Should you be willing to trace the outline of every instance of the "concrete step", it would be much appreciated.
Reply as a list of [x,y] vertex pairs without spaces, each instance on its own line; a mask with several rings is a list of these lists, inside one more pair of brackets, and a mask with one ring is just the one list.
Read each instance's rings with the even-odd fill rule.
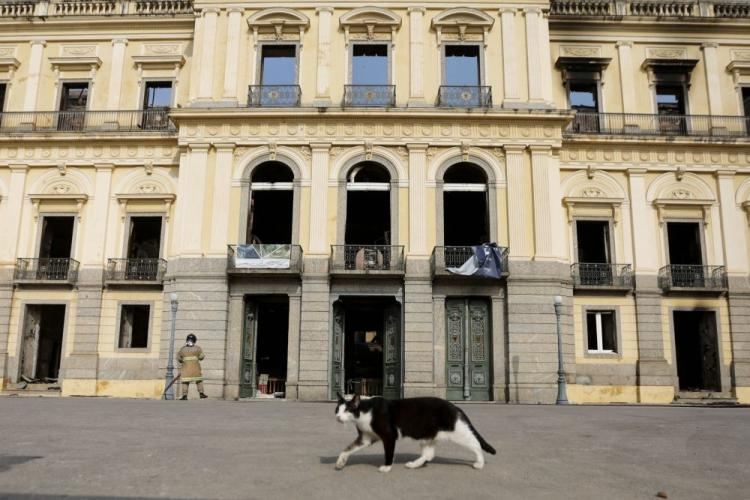
[[61,392],[59,384],[53,383],[28,383],[23,382],[15,384],[8,384],[2,394],[10,396],[55,397],[59,397]]
[[727,392],[697,391],[681,391],[676,393],[673,404],[680,405],[711,406],[729,406],[740,405],[737,400],[731,393]]

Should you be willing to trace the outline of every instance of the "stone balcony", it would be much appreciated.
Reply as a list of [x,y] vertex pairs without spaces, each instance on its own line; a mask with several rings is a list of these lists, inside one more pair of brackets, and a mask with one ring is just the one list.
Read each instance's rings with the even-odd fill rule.
[[27,112],[8,112],[0,113],[0,135],[9,134],[26,134],[31,132],[52,133],[156,133],[176,134],[176,127],[170,118],[168,109],[150,109],[152,110],[82,111],[49,111]]
[[104,280],[106,285],[162,285],[167,268],[167,261],[160,258],[110,258],[107,263],[107,267],[104,274]]
[[191,14],[194,12],[192,0],[12,0],[0,2],[0,18],[21,18],[67,16],[105,16],[128,15],[147,16]]
[[349,275],[360,276],[364,275],[379,276],[402,276],[405,272],[404,247],[399,245],[377,245],[351,244],[349,245],[332,245],[329,272],[333,275]]
[[750,3],[744,0],[550,0],[550,15],[557,17],[621,17],[626,16],[665,19],[674,18],[691,18],[695,19],[708,18],[750,18]]
[[26,284],[41,285],[56,284],[71,285],[77,282],[80,263],[72,258],[17,258],[14,274],[14,282],[17,284]]
[[574,263],[571,267],[571,276],[573,280],[573,285],[576,290],[627,291],[633,289],[632,265],[628,264],[588,263]]
[[672,115],[621,113],[598,113],[578,112],[565,131],[565,135],[606,135],[629,136],[673,136],[723,138],[735,138],[750,137],[750,118],[743,116],[687,115]]
[[658,281],[660,288],[666,292],[725,292],[728,287],[728,282],[725,266],[712,266],[673,264],[662,267],[659,271],[658,276]]

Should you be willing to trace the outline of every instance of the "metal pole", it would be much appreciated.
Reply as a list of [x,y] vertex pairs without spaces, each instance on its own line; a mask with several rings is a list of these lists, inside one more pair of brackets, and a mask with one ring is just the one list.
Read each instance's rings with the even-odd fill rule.
[[562,302],[562,297],[558,295],[554,299],[554,305],[556,317],[558,353],[558,378],[557,382],[558,386],[558,390],[556,404],[561,405],[569,404],[568,403],[566,392],[566,382],[563,362],[562,339],[560,318]]
[[173,292],[170,294],[171,316],[170,338],[168,359],[166,371],[166,377],[165,384],[169,386],[164,396],[164,400],[174,400],[174,384],[172,384],[174,376],[174,352],[175,332],[176,312],[177,314],[178,305],[177,294]]

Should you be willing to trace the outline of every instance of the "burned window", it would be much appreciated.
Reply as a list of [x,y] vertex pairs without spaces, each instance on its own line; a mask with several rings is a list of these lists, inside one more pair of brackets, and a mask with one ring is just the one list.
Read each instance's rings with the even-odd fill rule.
[[172,93],[173,83],[170,81],[150,81],[146,83],[144,95],[143,109],[161,109],[170,108],[172,101]]
[[294,176],[291,170],[283,163],[276,161],[269,161],[258,166],[253,172],[251,180],[251,192],[248,219],[247,244],[290,244],[292,239],[293,213],[293,184]]
[[158,216],[135,216],[130,218],[130,222],[128,242],[127,257],[130,259],[154,259],[160,257],[162,222],[162,217]]
[[448,169],[443,177],[443,211],[444,245],[449,246],[471,246],[489,242],[489,220],[487,184],[487,176],[481,168],[471,163],[463,162],[452,166]]
[[667,231],[669,258],[670,265],[680,265],[703,266],[703,253],[702,242],[700,234],[701,224],[698,222],[667,222]]
[[346,213],[345,244],[378,245],[390,245],[391,239],[390,174],[384,167],[374,162],[362,162],[352,167],[347,176],[347,204]]
[[74,223],[74,217],[70,216],[44,216],[42,224],[42,231],[39,252],[39,258],[46,259],[63,259],[71,257]]
[[568,96],[571,109],[583,112],[595,113],[599,111],[598,92],[597,83],[593,81],[571,81],[568,87]]
[[5,108],[6,95],[7,91],[7,84],[5,83],[0,83],[0,113],[4,112]]
[[89,95],[89,82],[70,82],[62,84],[62,88],[59,106],[59,114],[57,126],[58,130],[67,131],[76,131],[83,130],[85,123],[85,113],[87,106]]
[[610,236],[610,226],[608,221],[584,220],[576,220],[576,238],[578,258],[578,263],[611,263]]
[[601,311],[590,311],[586,311],[587,345],[587,351],[590,353],[617,353],[616,334],[616,324],[615,311],[611,310]]
[[135,348],[148,348],[150,305],[122,305],[121,309],[120,324],[118,347],[122,349]]

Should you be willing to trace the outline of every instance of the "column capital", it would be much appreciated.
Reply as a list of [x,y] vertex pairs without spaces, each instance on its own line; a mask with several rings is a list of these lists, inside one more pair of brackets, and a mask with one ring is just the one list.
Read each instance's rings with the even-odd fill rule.
[[426,152],[429,147],[429,143],[407,143],[407,145],[406,146],[409,152]]
[[532,154],[546,154],[551,155],[553,151],[551,150],[553,150],[552,146],[548,145],[529,145],[528,149],[530,150]]
[[736,171],[729,169],[720,169],[715,172],[715,176],[718,178],[732,178],[736,175]]
[[94,167],[97,172],[102,171],[111,171],[115,168],[114,164],[110,163],[96,163],[95,162]]
[[329,6],[324,6],[326,7],[317,7],[315,10],[316,14],[325,13],[333,14],[334,8]]
[[210,7],[212,8],[203,8],[201,12],[203,16],[210,14],[218,15],[219,14],[221,9],[214,7]]
[[633,42],[631,41],[626,41],[628,40],[624,41],[617,41],[615,44],[616,48],[625,47],[627,47],[632,48],[633,44]]
[[541,15],[543,10],[539,7],[526,7],[522,9],[521,10],[524,16],[530,15]]
[[37,45],[41,45],[42,47],[46,46],[46,40],[42,39],[33,39],[29,42],[32,46]]
[[504,14],[512,14],[514,17],[519,9],[517,7],[507,6],[503,6],[498,9],[498,14],[502,16]]
[[29,165],[25,164],[9,164],[8,166],[9,170],[13,173],[19,172],[19,173],[23,172],[24,173],[28,171],[29,169]]
[[128,43],[128,39],[126,38],[113,38],[111,42],[112,45],[127,45]]
[[714,49],[719,47],[719,44],[715,42],[705,42],[701,44],[701,49],[711,48],[715,48]]
[[425,7],[410,7],[406,10],[409,14],[414,13],[419,13],[424,15],[426,11]]
[[330,149],[332,145],[331,143],[310,143],[310,147],[312,152],[328,152]]
[[227,9],[227,13],[230,14],[235,14],[233,13],[241,14],[243,13],[245,9],[240,7],[232,7]]
[[206,152],[210,149],[211,145],[210,143],[192,143],[187,145],[189,149],[189,152]]
[[214,144],[214,147],[217,152],[232,152],[236,146],[236,144],[234,143],[216,143],[218,144]]
[[519,154],[523,153],[526,149],[526,145],[514,144],[509,144],[502,146],[502,147],[506,154]]
[[647,168],[628,168],[626,171],[629,177],[640,177],[644,176],[647,172]]

